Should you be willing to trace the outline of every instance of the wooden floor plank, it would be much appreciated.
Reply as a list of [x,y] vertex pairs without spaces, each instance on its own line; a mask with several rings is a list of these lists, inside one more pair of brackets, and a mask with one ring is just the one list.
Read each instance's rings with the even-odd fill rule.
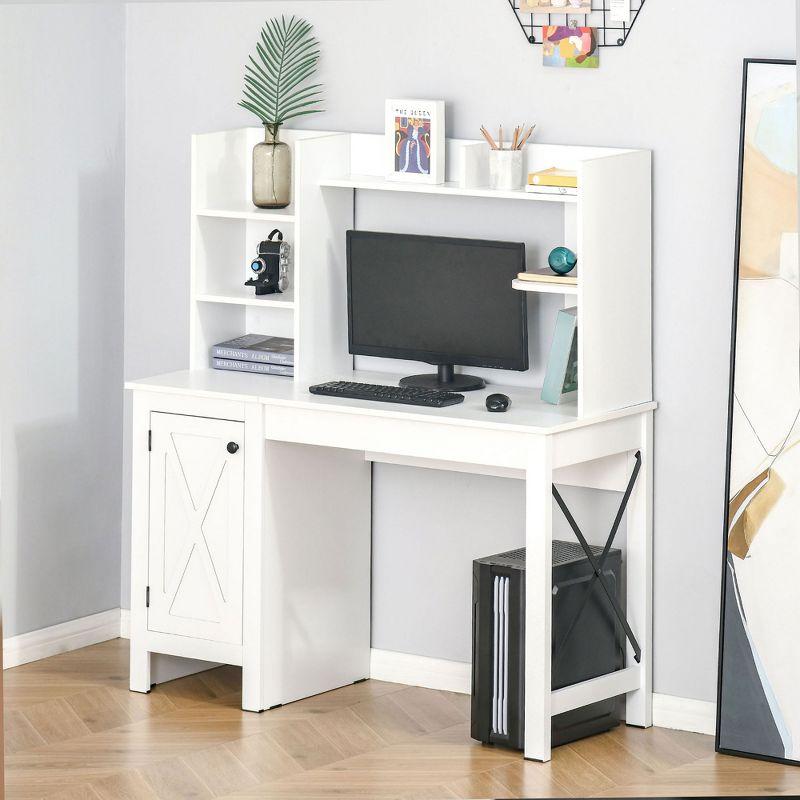
[[139,770],[143,778],[160,800],[212,800],[213,794],[192,769],[181,758],[175,758],[152,765]]
[[267,783],[276,781],[304,770],[305,769],[274,741],[265,735],[251,736],[224,745],[225,749],[240,761],[259,783]]
[[614,787],[618,785],[598,769],[598,765],[588,762],[573,749],[568,746],[564,746],[554,749],[552,756],[552,761],[547,765],[551,771],[553,779],[568,792],[576,796],[580,796],[597,792]]
[[647,782],[656,774],[655,770],[615,739],[613,734],[602,736],[594,736],[566,745],[563,749],[568,749],[574,752],[600,772],[613,784],[617,785]]
[[100,800],[99,796],[89,784],[85,784],[64,790],[48,796],[48,800]]
[[498,796],[519,798],[532,797],[568,797],[574,795],[555,779],[552,766],[548,764],[543,764],[517,759],[512,762],[490,770],[489,774],[499,782],[506,790]]
[[21,712],[5,710],[4,717],[4,748],[6,754],[12,754],[16,752],[41,746],[47,743]]
[[176,706],[166,695],[159,693],[146,694],[138,692],[132,692],[127,688],[118,688],[112,687],[108,689],[115,701],[125,712],[131,721],[139,721],[167,713],[176,710]]
[[692,738],[696,734],[673,735],[684,732],[669,731],[659,728],[653,728],[644,735],[641,729],[627,726],[623,724],[610,732],[609,737],[653,770],[659,771],[690,763],[696,760],[697,756],[691,751],[695,744]]
[[458,796],[445,786],[439,785],[438,786],[422,787],[417,787],[406,792],[400,796],[401,800],[447,800]]
[[92,787],[101,800],[160,800],[149,785],[139,773],[134,771],[122,772],[93,784]]
[[184,761],[209,789],[212,795],[216,797],[235,792],[255,785],[260,781],[225,745],[221,745],[194,753],[184,757]]
[[354,713],[358,716],[387,743],[396,743],[410,741],[426,733],[425,729],[396,703],[392,699],[392,694],[372,699],[353,706]]
[[78,716],[66,700],[59,699],[51,702],[37,704],[26,709],[22,713],[25,718],[47,744],[61,742],[81,737],[91,732]]
[[446,789],[456,797],[468,800],[475,798],[494,798],[508,796],[508,788],[497,779],[489,772],[478,772],[451,782],[445,785]]
[[450,700],[441,692],[423,689],[416,687],[408,687],[400,691],[389,695],[389,700],[397,705],[419,724],[422,729],[427,733],[449,727],[465,720],[466,716],[463,710]]
[[309,720],[312,727],[332,741],[344,757],[350,757],[385,747],[389,744],[349,707],[317,715]]
[[110,689],[106,687],[98,687],[67,697],[66,701],[71,708],[92,734],[121,726],[132,722],[131,718],[123,708],[115,699]]
[[298,720],[271,729],[265,736],[287,753],[299,764],[305,769],[312,769],[342,760],[345,756],[341,750],[327,737],[316,730],[310,722],[303,720]]
[[199,675],[191,675],[152,687],[151,694],[166,696],[177,708],[184,708],[203,703],[210,703],[225,696],[225,693],[219,691],[218,687],[212,687]]

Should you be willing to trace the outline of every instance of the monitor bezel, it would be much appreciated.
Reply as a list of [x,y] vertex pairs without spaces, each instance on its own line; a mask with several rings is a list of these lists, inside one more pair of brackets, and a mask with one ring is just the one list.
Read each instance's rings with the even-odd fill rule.
[[520,357],[491,359],[462,353],[452,353],[380,346],[355,345],[353,339],[351,246],[354,237],[377,238],[402,238],[425,242],[514,250],[518,251],[520,257],[519,272],[526,271],[525,243],[466,238],[394,233],[388,232],[360,230],[347,230],[346,235],[348,334],[349,354],[356,355],[414,361],[435,365],[453,364],[464,366],[525,372],[529,369],[527,303],[526,293],[520,291]]

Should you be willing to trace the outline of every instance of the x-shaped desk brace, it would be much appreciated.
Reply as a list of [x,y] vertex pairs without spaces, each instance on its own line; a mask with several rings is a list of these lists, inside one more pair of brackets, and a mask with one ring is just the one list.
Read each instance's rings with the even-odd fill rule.
[[603,572],[604,565],[614,540],[631,495],[641,467],[641,452],[635,454],[635,465],[629,480],[614,522],[599,560],[597,559],[555,485],[552,486],[552,494],[573,531],[592,566],[594,573],[584,596],[582,605],[562,640],[560,649],[563,653],[563,645],[569,637],[590,598],[595,581],[599,582],[612,606],[616,616],[622,626],[634,652],[634,658],[638,664],[641,660],[641,649],[612,588],[608,584],[607,578]]

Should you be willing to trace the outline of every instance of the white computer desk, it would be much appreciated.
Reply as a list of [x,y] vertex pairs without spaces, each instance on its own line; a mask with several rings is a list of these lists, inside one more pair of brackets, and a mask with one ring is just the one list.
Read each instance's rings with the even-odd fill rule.
[[[243,709],[256,711],[345,683],[354,670],[369,668],[369,577],[370,461],[509,477],[526,481],[525,757],[545,761],[550,759],[551,716],[602,699],[626,693],[626,723],[644,727],[652,725],[652,417],[656,404],[651,402],[578,420],[574,404],[555,407],[540,403],[536,390],[495,386],[467,394],[464,404],[436,409],[319,397],[308,394],[308,381],[200,370],[180,372],[126,384],[133,392],[133,441],[145,443],[152,412],[239,421],[244,424],[243,561],[241,640],[216,644],[150,631],[144,604],[135,602],[147,582],[147,555],[149,454],[144,446],[133,448],[133,496],[131,689],[148,692],[151,685],[150,654],[158,652],[243,665]],[[641,452],[642,468],[627,508],[625,565],[627,616],[642,648],[641,662],[635,663],[629,646],[625,670],[551,692],[552,484],[624,490],[636,452]],[[311,621],[279,619],[269,593],[313,572],[316,557],[330,603],[316,606],[323,617],[341,593],[353,619],[335,624],[328,619],[315,630]],[[507,393],[513,401],[507,413],[491,414],[483,406],[488,393]],[[325,377],[391,384],[397,377],[385,374],[353,373]],[[295,663],[274,642],[290,642],[285,649],[313,647],[318,656]],[[334,662],[351,670],[340,673],[324,659],[338,647]],[[287,688],[305,670],[304,684]],[[305,556],[309,568],[289,565]],[[310,659],[321,666],[308,673]]]

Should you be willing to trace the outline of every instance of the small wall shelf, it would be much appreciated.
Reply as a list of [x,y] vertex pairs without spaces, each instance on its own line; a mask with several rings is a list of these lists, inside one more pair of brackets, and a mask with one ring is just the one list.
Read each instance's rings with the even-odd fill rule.
[[574,285],[540,282],[535,282],[516,279],[512,281],[512,287],[517,290],[527,292],[542,294],[578,295],[578,286]]

